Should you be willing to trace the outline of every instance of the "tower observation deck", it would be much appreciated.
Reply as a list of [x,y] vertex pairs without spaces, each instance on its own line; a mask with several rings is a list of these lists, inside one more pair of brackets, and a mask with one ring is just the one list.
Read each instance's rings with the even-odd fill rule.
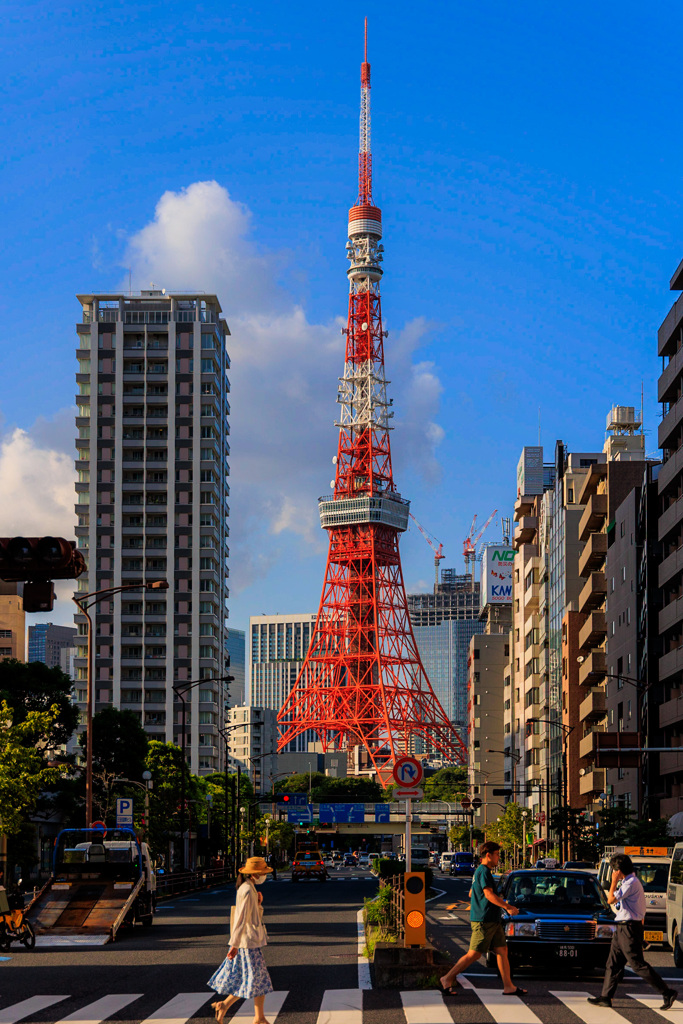
[[399,553],[399,535],[407,529],[410,504],[396,489],[393,478],[390,442],[393,400],[388,398],[383,346],[389,332],[383,330],[380,293],[383,256],[381,210],[373,204],[370,102],[370,65],[367,61],[367,20],[364,61],[361,65],[361,99],[358,200],[349,212],[347,249],[349,296],[344,368],[337,391],[339,436],[332,495],[319,498],[320,525],[329,532],[329,550],[321,601],[309,650],[295,686],[278,715],[280,730],[279,750],[307,729],[316,731],[324,750],[364,746],[368,767],[386,785],[395,759],[406,753],[435,753],[451,763],[465,763],[466,750],[434,694],[422,664],[411,627]]

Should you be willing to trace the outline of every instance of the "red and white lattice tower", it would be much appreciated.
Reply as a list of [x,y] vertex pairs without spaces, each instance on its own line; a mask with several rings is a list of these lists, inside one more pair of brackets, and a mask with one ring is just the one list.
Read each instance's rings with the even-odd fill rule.
[[387,783],[394,761],[403,754],[430,750],[455,763],[466,763],[467,752],[434,694],[421,661],[411,627],[399,553],[399,535],[408,528],[409,504],[397,491],[393,479],[389,438],[392,401],[387,398],[380,293],[383,257],[381,211],[372,201],[372,163],[370,133],[370,66],[367,60],[367,22],[364,61],[361,66],[361,103],[358,201],[349,213],[347,252],[350,288],[345,363],[337,398],[340,405],[339,439],[333,495],[319,499],[321,526],[329,532],[329,550],[322,596],[310,647],[297,681],[278,716],[281,749],[307,730],[315,730],[325,750],[364,746],[368,756],[356,759]]

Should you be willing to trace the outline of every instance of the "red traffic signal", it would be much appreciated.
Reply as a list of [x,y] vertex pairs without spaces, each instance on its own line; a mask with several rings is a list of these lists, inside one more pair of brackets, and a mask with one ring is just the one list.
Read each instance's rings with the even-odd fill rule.
[[82,552],[77,549],[75,543],[62,538],[46,537],[24,537],[0,538],[0,579],[11,582],[64,579],[76,579],[85,571],[86,565]]
[[290,801],[290,796],[288,795],[284,795],[282,799],[284,803],[289,803]]

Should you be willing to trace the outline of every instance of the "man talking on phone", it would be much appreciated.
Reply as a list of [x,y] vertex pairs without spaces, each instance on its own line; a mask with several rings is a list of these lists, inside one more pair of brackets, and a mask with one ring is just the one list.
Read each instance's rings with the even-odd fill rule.
[[643,887],[635,872],[630,856],[623,854],[615,854],[610,861],[612,873],[610,890],[607,897],[609,904],[614,906],[616,925],[605,970],[602,993],[599,997],[589,997],[587,1002],[599,1006],[611,1006],[613,997],[622,978],[627,965],[645,981],[662,994],[663,1000],[660,1010],[669,1010],[678,996],[677,991],[668,987],[643,956],[644,923],[646,903]]

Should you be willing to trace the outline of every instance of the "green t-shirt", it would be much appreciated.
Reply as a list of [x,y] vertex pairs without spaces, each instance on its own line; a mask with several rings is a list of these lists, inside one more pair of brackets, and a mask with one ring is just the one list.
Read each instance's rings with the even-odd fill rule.
[[489,901],[484,894],[484,888],[491,888],[497,895],[497,888],[491,870],[481,863],[474,873],[472,888],[470,918],[472,922],[483,922],[488,923],[501,921],[502,909]]

